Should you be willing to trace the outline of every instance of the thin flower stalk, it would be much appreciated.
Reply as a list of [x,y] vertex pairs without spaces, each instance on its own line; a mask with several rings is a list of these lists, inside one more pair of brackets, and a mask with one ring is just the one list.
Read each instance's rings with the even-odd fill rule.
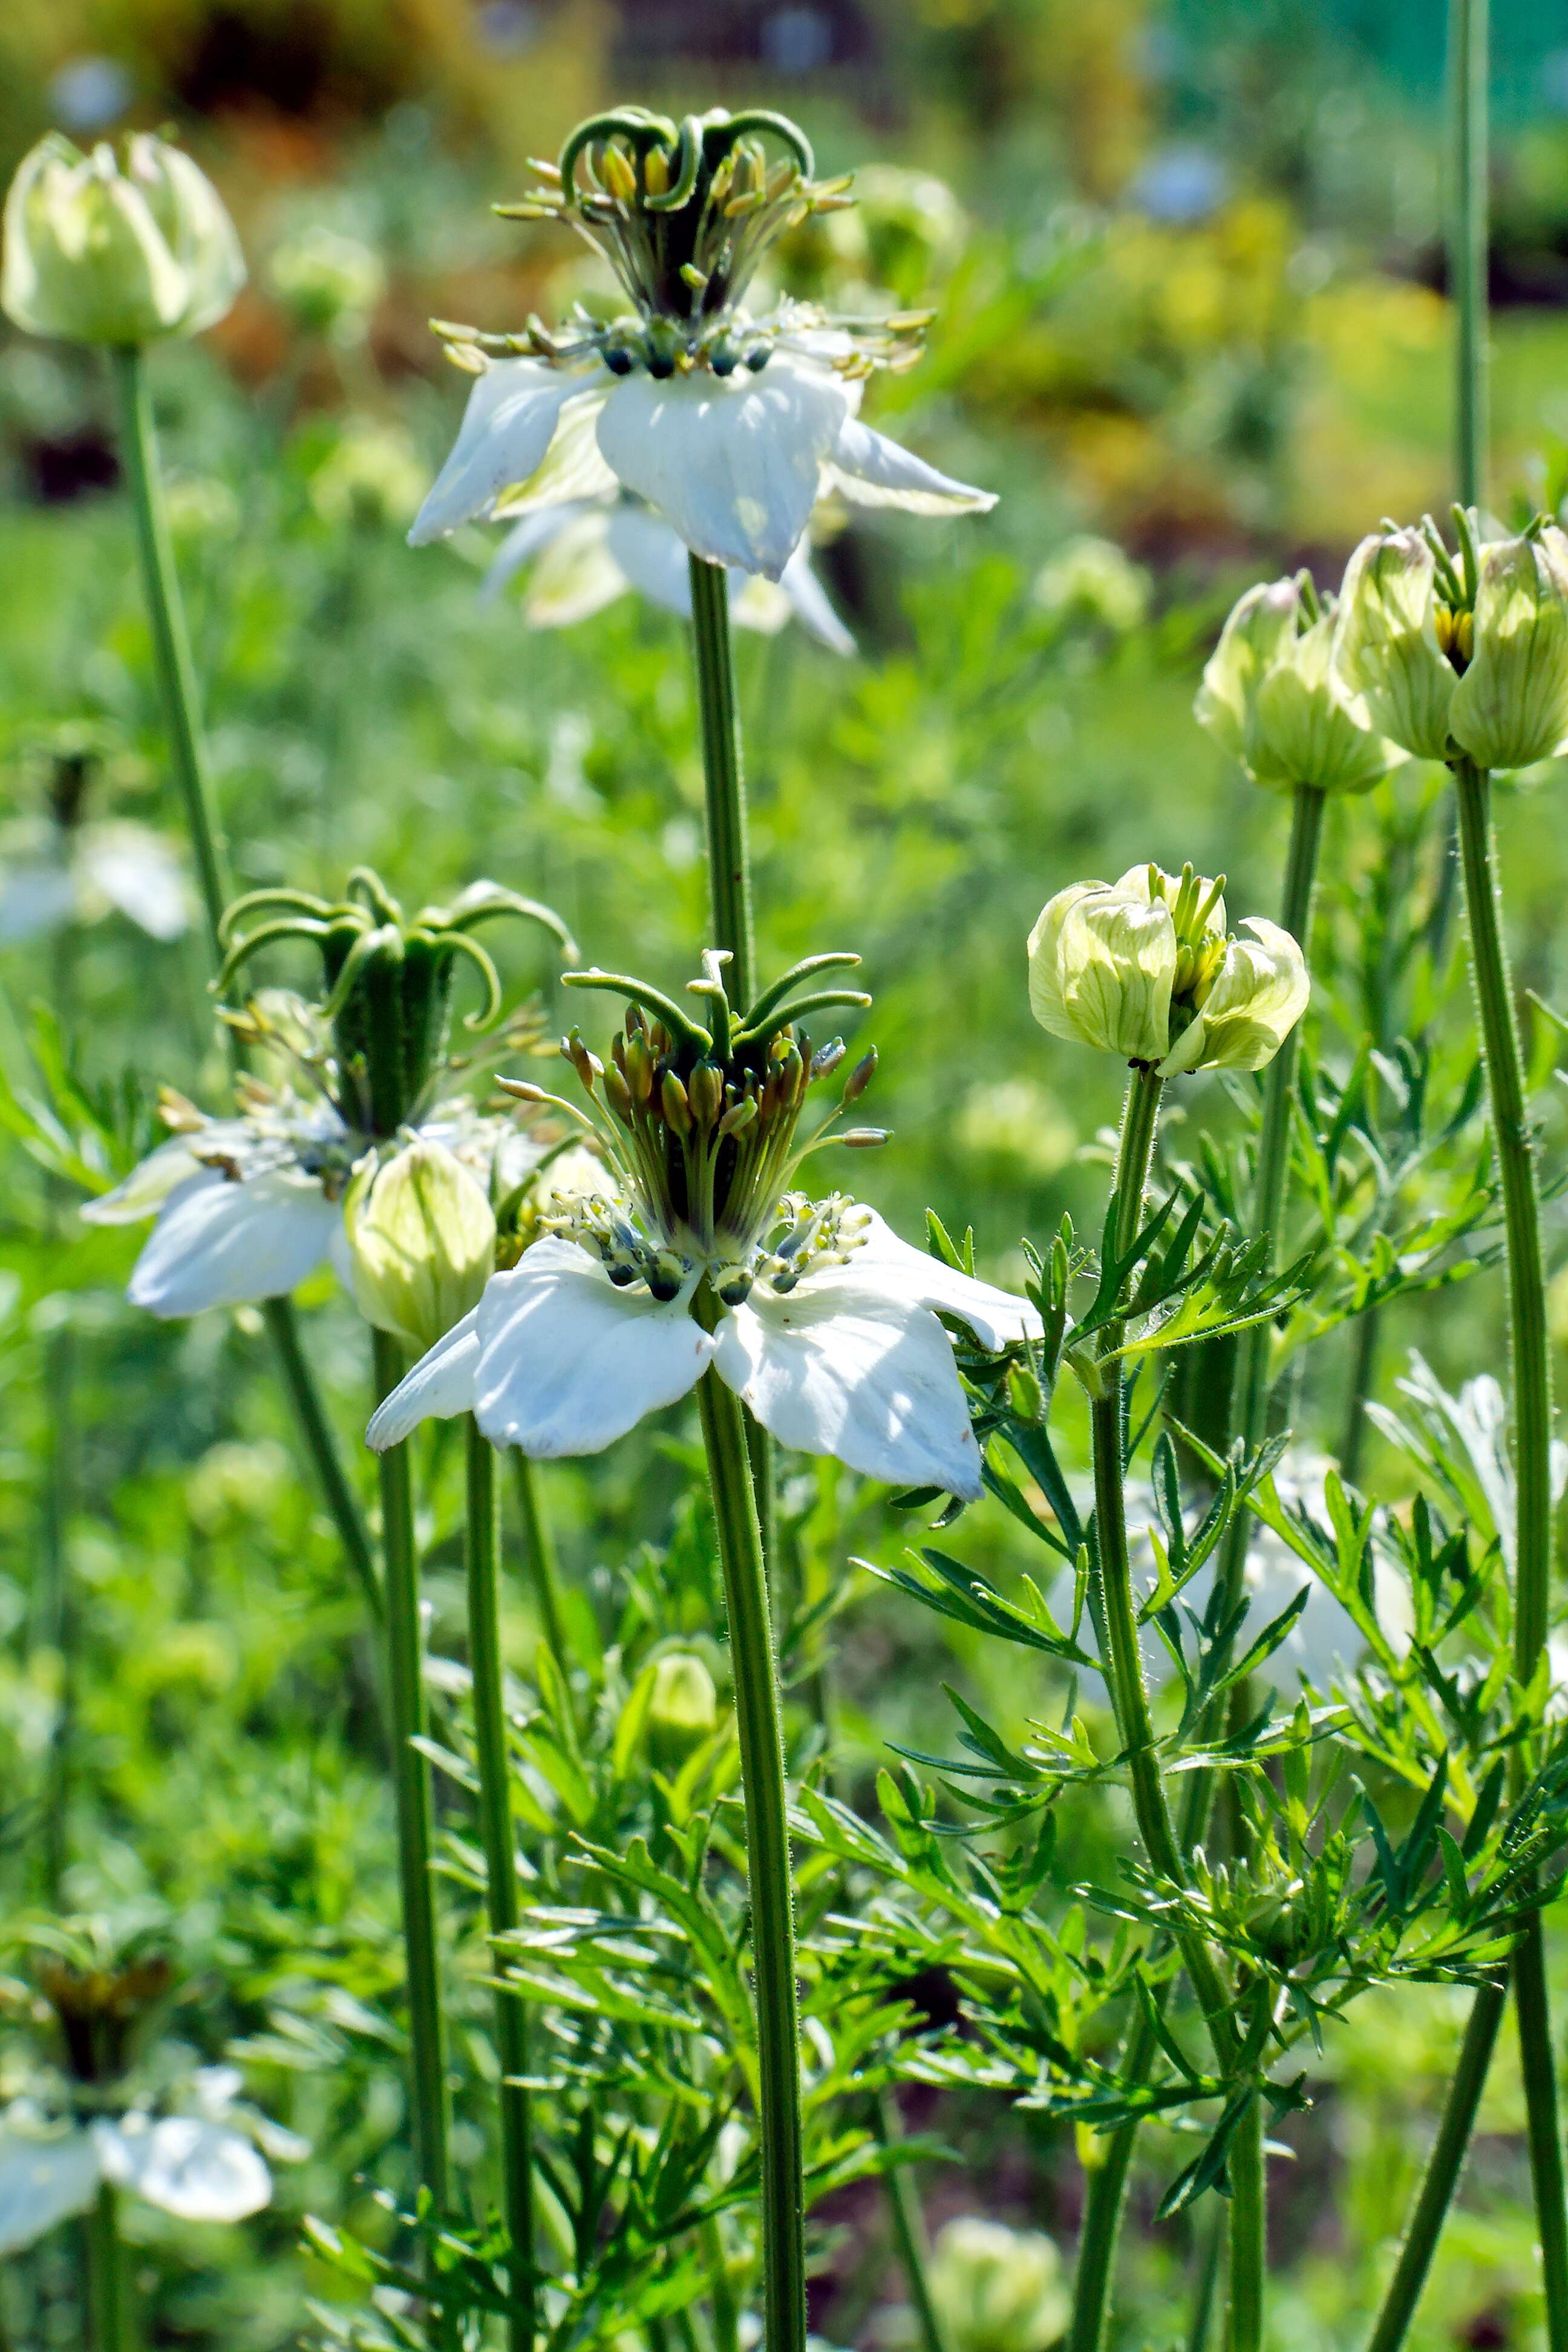
[[[469,1416],[465,1424],[467,1450],[467,1575],[468,1631],[481,1843],[485,1857],[487,1917],[492,1940],[514,1933],[520,1917],[499,1615],[499,1538],[494,1452]],[[500,2075],[498,2096],[501,2148],[503,2206],[510,2244],[510,2313],[508,2321],[509,2352],[531,2352],[536,2333],[532,2196],[532,2154],[527,2011],[520,1998],[498,1988],[495,2000],[496,2046]]]
[[[1153,1871],[1174,1885],[1184,1885],[1186,1874],[1167,1806],[1142,1673],[1127,1537],[1123,1449],[1123,1385],[1120,1364],[1121,1329],[1109,1327],[1099,1374],[1101,1392],[1091,1402],[1097,1561],[1107,1646],[1107,1675],[1141,1837]],[[1231,2145],[1230,2352],[1256,2352],[1262,2340],[1265,2252],[1260,2102],[1254,2100]],[[1163,1082],[1154,1067],[1136,1066],[1129,1084],[1118,1155],[1112,1233],[1118,1250],[1128,1250],[1137,1232],[1153,1147]],[[1240,2045],[1226,1984],[1211,1951],[1199,1937],[1182,1931],[1177,1940],[1221,2069],[1232,2073],[1239,2062]],[[1105,2255],[1114,2242],[1114,2217],[1107,2217]]]
[[119,2192],[110,2181],[101,2181],[87,2220],[87,2273],[91,2352],[132,2352],[132,2346],[127,2268],[118,2221]]
[[763,2339],[773,2352],[805,2352],[807,2329],[805,2254],[803,2144],[793,1902],[780,1703],[763,1558],[741,1403],[711,1366],[698,1385],[699,1405],[723,1571],[744,1799],[756,2018],[763,2265]]
[[[173,553],[144,352],[133,345],[110,352],[121,423],[121,440],[132,505],[145,596],[166,723],[198,877],[205,921],[214,969],[221,969],[226,952],[220,929],[229,892],[226,849],[216,807],[184,608]],[[297,1330],[291,1302],[280,1297],[266,1302],[264,1312],[284,1382],[328,1508],[351,1566],[373,1606],[376,1605],[375,1572],[369,1539]]]
[[[389,1706],[410,2036],[414,2156],[418,2182],[440,2214],[448,2201],[447,2070],[432,1874],[432,1798],[429,1764],[417,1743],[426,1736],[422,1634],[411,1472],[407,1446],[402,1444],[383,1453],[379,1465],[384,1562]],[[377,1397],[384,1400],[397,1386],[406,1370],[404,1350],[388,1333],[372,1330],[373,1360]]]

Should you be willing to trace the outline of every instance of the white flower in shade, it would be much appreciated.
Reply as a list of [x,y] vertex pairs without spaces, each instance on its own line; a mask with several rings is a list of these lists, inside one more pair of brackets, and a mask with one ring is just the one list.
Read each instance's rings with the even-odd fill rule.
[[[631,590],[686,620],[690,618],[690,580],[685,546],[673,529],[647,508],[627,499],[608,502],[584,499],[539,509],[516,522],[487,572],[481,597],[493,603],[521,568],[533,566],[522,606],[530,626],[543,628],[572,626]],[[729,573],[731,615],[738,625],[767,635],[776,634],[792,617],[828,649],[842,656],[854,652],[854,639],[834,610],[811,565],[809,543],[803,537],[777,582],[732,570]]]
[[1223,877],[1212,883],[1186,866],[1179,878],[1149,865],[1131,868],[1115,884],[1082,883],[1060,891],[1042,910],[1028,941],[1030,1004],[1036,1019],[1049,1034],[1154,1066],[1163,1078],[1205,1068],[1260,1069],[1269,1062],[1307,1007],[1310,986],[1301,950],[1289,932],[1262,918],[1245,920],[1246,939],[1226,934]]
[[724,998],[718,955],[694,987],[714,1006],[710,1029],[656,992],[598,973],[571,976],[633,998],[606,1068],[573,1035],[567,1049],[594,1099],[605,1153],[620,1179],[614,1195],[576,1202],[509,1271],[492,1277],[476,1308],[418,1363],[372,1419],[368,1440],[380,1450],[402,1441],[421,1420],[471,1411],[490,1440],[540,1458],[595,1453],[692,1389],[710,1365],[784,1445],[836,1457],[868,1476],[978,1496],[982,1464],[943,1313],[965,1324],[993,1351],[1039,1334],[1039,1319],[1026,1302],[955,1270],[901,1242],[875,1212],[837,1194],[816,1201],[791,1187],[805,1155],[831,1139],[854,1147],[883,1140],[878,1129],[830,1133],[869,1081],[874,1056],[857,1065],[835,1109],[801,1142],[796,1132],[809,1090],[843,1059],[840,1040],[815,1053],[795,1024],[806,1011],[868,999],[837,989],[786,1002],[799,981],[853,956],[815,957],[735,1016]]
[[[791,226],[845,203],[847,182],[816,183],[810,147],[797,128],[775,114],[716,112],[679,124],[629,107],[584,122],[567,141],[559,165],[513,215],[565,220],[610,262],[634,309],[605,326],[583,312],[556,334],[536,322],[510,337],[442,326],[451,357],[478,376],[458,439],[409,535],[415,545],[440,539],[467,521],[521,515],[549,505],[629,491],[660,513],[694,555],[779,582],[804,536],[817,497],[831,489],[852,502],[935,515],[986,509],[994,498],[948,478],[858,418],[863,382],[876,367],[910,364],[926,317],[898,313],[867,327],[831,320],[816,308],[787,302],[757,318],[743,310],[744,292],[766,248]],[[770,168],[766,142],[785,152]]]
[[[272,2176],[252,2137],[230,2121],[240,2078],[232,2068],[202,2069],[192,2081],[192,2112],[155,2115],[139,2109],[82,2120],[49,2121],[31,2101],[16,2101],[0,2117],[0,2255],[29,2246],[62,2221],[89,2208],[104,2182],[184,2221],[237,2222],[265,2208],[272,2196]],[[290,2155],[304,2152],[285,2135],[274,2135]]]
[[90,924],[117,910],[153,940],[172,940],[188,929],[195,908],[191,885],[175,849],[158,834],[133,823],[107,822],[83,824],[69,830],[26,823],[8,829],[0,845],[0,944],[10,944],[42,935],[69,921]]

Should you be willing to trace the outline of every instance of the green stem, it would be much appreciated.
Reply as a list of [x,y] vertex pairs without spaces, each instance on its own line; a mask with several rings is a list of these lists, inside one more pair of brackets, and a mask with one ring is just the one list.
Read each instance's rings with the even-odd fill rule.
[[1208,2352],[1225,2242],[1224,2215],[1215,2215],[1209,2228],[1202,2262],[1186,2352]]
[[[428,1761],[415,1744],[426,1732],[420,1612],[410,1464],[405,1443],[378,1456],[384,1540],[389,1706],[410,2032],[414,2150],[416,2177],[440,2215],[447,2208],[447,2082],[432,1874],[432,1794]],[[403,1349],[388,1334],[372,1330],[376,1396],[383,1401],[398,1385],[406,1368]]]
[[1376,1307],[1365,1309],[1355,1320],[1350,1388],[1339,1454],[1341,1473],[1345,1484],[1354,1486],[1360,1483],[1367,1423],[1367,1405],[1373,1384],[1380,1318]]
[[[1110,2135],[1100,2161],[1089,2174],[1075,2274],[1073,2313],[1065,2352],[1101,2352],[1110,2314],[1111,2283],[1129,2176],[1139,2128],[1135,2121],[1122,2125]],[[1158,2040],[1142,2013],[1127,2047],[1123,2077],[1141,2085],[1154,2060]]]
[[780,1706],[761,1536],[755,1510],[742,1407],[711,1367],[699,1384],[699,1401],[725,1584],[732,1676],[742,1771],[757,2024],[764,2294],[763,2339],[770,2352],[804,2352],[806,2337],[802,2121],[792,1890]]
[[1501,1987],[1485,1987],[1476,1996],[1412,2219],[1366,2352],[1399,2352],[1413,2320],[1463,2163],[1505,2011],[1507,1995]]
[[[891,2164],[884,2175],[897,2251],[916,2317],[921,2352],[951,2352],[945,2330],[931,2297],[928,2275],[930,2249],[923,2213],[910,2165]],[[873,2104],[872,2126],[884,2151],[896,2147],[902,2136],[901,2121],[893,2094],[884,2090]]]
[[[144,352],[129,346],[110,352],[110,360],[121,415],[121,447],[132,506],[144,592],[165,720],[199,883],[209,950],[215,969],[222,963],[220,925],[230,891],[227,855],[216,807],[185,613],[172,547]],[[322,1486],[323,1496],[356,1575],[368,1592],[374,1587],[372,1555],[361,1512],[342,1467],[309,1364],[300,1346],[291,1300],[266,1301],[267,1318],[283,1376]]]
[[[1105,1664],[1139,1831],[1152,1870],[1175,1886],[1184,1885],[1186,1874],[1167,1806],[1142,1673],[1125,1518],[1122,1380],[1118,1357],[1121,1328],[1109,1327],[1100,1372],[1102,1391],[1090,1404],[1095,1489],[1095,1548],[1108,1653]],[[1230,2166],[1232,2228],[1230,2352],[1258,2352],[1263,2303],[1262,2145],[1260,2134],[1248,2135],[1245,2120],[1233,2144]],[[1140,1223],[1163,1086],[1152,1066],[1135,1066],[1128,1091],[1117,1160],[1112,1234],[1118,1250],[1130,1246]],[[1228,1987],[1204,1938],[1184,1928],[1175,1937],[1223,2074],[1235,2073],[1241,2047]]]
[[144,353],[139,346],[112,351],[110,357],[121,415],[121,449],[132,504],[157,669],[180,790],[195,862],[214,964],[223,961],[219,926],[229,894],[226,852],[217,817],[202,725],[188,629],[173,553]]
[[272,1297],[261,1303],[282,1381],[294,1411],[300,1436],[320,1480],[321,1490],[374,1622],[384,1619],[384,1602],[368,1535],[329,1423],[321,1395],[301,1346],[297,1320],[288,1297]]
[[[1552,1401],[1550,1344],[1534,1151],[1504,940],[1491,819],[1489,776],[1466,760],[1455,767],[1456,797],[1473,979],[1503,1206],[1509,1297],[1516,1492],[1513,1664],[1519,1685],[1529,1685],[1545,1650],[1554,1544],[1551,1477]],[[1530,1912],[1521,1930],[1513,1971],[1550,2352],[1568,2352],[1568,2188],[1564,2177],[1558,2094],[1539,1912]],[[1515,1794],[1522,1782],[1523,1761],[1516,1757]]]
[[728,982],[731,1002],[743,1008],[753,999],[755,971],[746,805],[731,632],[727,571],[693,554],[689,559],[693,643],[705,782],[708,854],[714,943],[731,955]]
[[[481,1838],[486,1862],[487,1911],[491,1939],[506,1938],[519,1925],[516,1858],[499,1618],[497,1505],[494,1453],[470,1415],[467,1419],[467,1571],[468,1631]],[[528,2021],[525,2004],[515,1994],[498,1990],[495,1998],[496,2043],[501,2079],[499,2092],[504,2206],[510,2249],[510,2311],[507,2326],[510,2352],[531,2352],[536,2330],[531,2098],[523,2081],[529,2073]]]
[[1457,308],[1456,435],[1459,502],[1467,507],[1484,504],[1489,443],[1488,256],[1489,232],[1489,0],[1451,0],[1449,66],[1454,119],[1454,160],[1457,184],[1453,191],[1448,260],[1450,290]]
[[1254,2097],[1241,2116],[1226,2158],[1231,2194],[1228,2221],[1228,2297],[1225,2342],[1227,2352],[1258,2352],[1263,2342],[1267,2272],[1267,2226],[1264,2109],[1261,2097]]
[[118,2191],[108,2181],[101,2183],[87,2218],[89,2304],[91,2319],[91,2352],[131,2352],[133,2342],[124,2252],[118,2227]]
[[544,1638],[563,1678],[567,1673],[567,1654],[560,1597],[558,1560],[552,1535],[542,1503],[538,1465],[529,1457],[514,1450],[515,1486],[523,1528],[525,1559]]

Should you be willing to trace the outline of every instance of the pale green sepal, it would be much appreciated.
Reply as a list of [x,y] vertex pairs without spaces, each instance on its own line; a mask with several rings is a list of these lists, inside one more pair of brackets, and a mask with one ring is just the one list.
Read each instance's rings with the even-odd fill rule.
[[[1289,932],[1265,919],[1252,918],[1243,924],[1252,938],[1229,940],[1224,960],[1200,1011],[1204,1034],[1201,1056],[1178,1060],[1189,1048],[1189,1037],[1180,1039],[1170,1059],[1180,1067],[1258,1070],[1271,1061],[1305,1011],[1310,998],[1310,978],[1301,948]],[[1163,1064],[1161,1076],[1174,1074]]]
[[1568,541],[1554,527],[1540,539],[1510,538],[1482,547],[1475,609],[1473,656],[1455,692],[1449,720],[1452,735],[1480,768],[1505,770],[1525,767],[1568,748]]
[[1217,646],[1206,664],[1194,706],[1194,717],[1234,759],[1246,762],[1253,708],[1258,685],[1276,656],[1294,636],[1300,594],[1292,579],[1258,584],[1245,593],[1227,617]]
[[1353,551],[1344,577],[1336,619],[1334,664],[1351,693],[1363,697],[1371,726],[1411,756],[1442,761],[1447,755],[1450,709],[1458,679],[1438,641],[1436,566],[1432,551],[1418,530],[1372,534]]
[[1372,789],[1406,758],[1398,746],[1373,730],[1365,698],[1351,693],[1334,667],[1334,618],[1326,613],[1299,635],[1287,641],[1258,683],[1247,731],[1245,762],[1257,782],[1287,792],[1310,786],[1327,793],[1356,793]]

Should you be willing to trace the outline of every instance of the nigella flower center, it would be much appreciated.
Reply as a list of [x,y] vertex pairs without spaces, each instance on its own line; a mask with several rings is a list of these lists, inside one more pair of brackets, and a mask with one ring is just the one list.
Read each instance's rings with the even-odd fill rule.
[[[860,991],[826,990],[791,1005],[785,1002],[800,978],[825,966],[858,961],[844,954],[813,958],[762,994],[743,1014],[732,1013],[723,986],[724,954],[709,951],[703,978],[691,987],[712,1006],[711,1026],[701,1026],[671,999],[637,982],[598,972],[571,976],[578,985],[612,987],[632,999],[605,1065],[574,1030],[562,1047],[598,1112],[595,1124],[618,1182],[616,1196],[570,1203],[545,1225],[595,1255],[617,1288],[642,1281],[657,1299],[669,1301],[706,1275],[723,1305],[740,1304],[759,1276],[787,1292],[809,1265],[839,1259],[857,1244],[856,1215],[839,1196],[817,1203],[790,1188],[796,1171],[869,1082],[876,1058],[868,1055],[851,1073],[833,1110],[802,1139],[799,1130],[810,1089],[839,1066],[847,1050],[838,1037],[815,1051],[796,1023],[804,1009],[870,1002]],[[854,1145],[882,1141],[881,1130],[858,1129],[833,1139]]]

